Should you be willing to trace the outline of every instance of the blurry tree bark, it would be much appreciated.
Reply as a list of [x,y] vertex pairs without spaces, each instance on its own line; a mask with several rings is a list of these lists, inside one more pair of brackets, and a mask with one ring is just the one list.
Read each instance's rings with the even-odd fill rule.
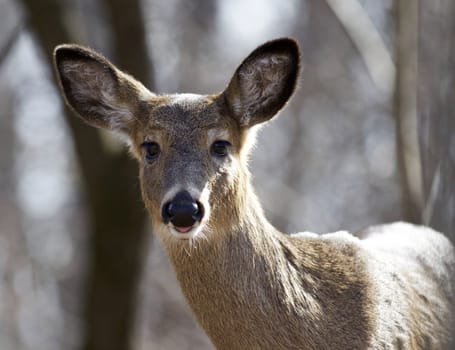
[[[14,131],[14,113],[15,103],[14,94],[10,87],[0,83],[0,192],[0,241],[3,246],[2,253],[3,262],[0,267],[0,274],[2,274],[1,293],[2,304],[4,305],[0,314],[0,327],[2,330],[2,347],[20,348],[20,336],[17,328],[12,320],[18,318],[18,299],[12,283],[3,283],[6,281],[12,281],[14,279],[18,261],[23,256],[25,243],[22,236],[21,211],[17,203],[15,191],[15,180],[16,176],[15,165],[15,160],[16,134]],[[0,75],[2,67],[0,61]],[[7,57],[6,51],[3,57]]]
[[[72,133],[86,195],[87,210],[91,231],[89,237],[89,268],[86,285],[84,318],[83,323],[85,338],[83,344],[83,350],[124,350],[130,348],[130,339],[134,319],[136,290],[143,260],[143,249],[146,239],[144,230],[145,214],[141,200],[136,165],[125,152],[113,152],[103,146],[99,131],[85,125],[67,110],[65,116]],[[142,81],[151,83],[152,77],[146,46],[144,24],[142,19],[139,0],[104,0],[104,7],[107,11],[111,24],[115,62],[121,67]],[[58,44],[73,41],[65,24],[64,2],[57,0],[21,0],[28,13],[28,20],[37,42],[42,48],[50,66],[54,47]]]
[[419,114],[419,138],[422,157],[424,200],[424,206],[423,219],[425,223],[445,233],[455,243],[455,77],[454,73],[455,61],[455,43],[453,39],[455,32],[455,2],[451,0],[442,0],[437,2],[425,1],[419,1],[419,58],[418,62],[419,72],[418,104]]
[[195,83],[205,76],[201,73],[201,69],[207,69],[203,64],[206,57],[203,57],[210,48],[212,36],[215,32],[217,5],[217,1],[196,0],[190,1],[180,0],[176,5],[178,17],[175,19],[176,25],[180,28],[175,31],[180,34],[177,38],[179,45],[182,49],[182,54],[179,58],[180,62],[176,78],[179,82],[178,90],[183,91],[195,91]]
[[400,175],[402,194],[401,201],[402,219],[410,222],[421,223],[422,203],[422,181],[420,153],[418,140],[417,101],[417,63],[418,9],[418,2],[413,0],[396,1],[396,62],[395,107],[397,151],[397,163]]
[[[455,4],[453,0],[444,0],[433,2],[422,0],[419,4],[419,20],[418,33],[419,37],[418,64],[418,104],[419,140],[421,152],[423,181],[423,223],[433,227],[444,233],[455,243],[455,77],[454,73],[455,61],[455,43],[453,39],[455,32]],[[450,348],[455,348],[455,342]],[[455,281],[452,282],[455,288]]]

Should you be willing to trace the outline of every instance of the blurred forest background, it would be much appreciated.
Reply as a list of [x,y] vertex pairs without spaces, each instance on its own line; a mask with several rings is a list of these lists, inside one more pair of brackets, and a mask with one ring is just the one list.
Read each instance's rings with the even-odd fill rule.
[[281,116],[262,130],[251,164],[255,185],[270,220],[281,230],[326,232],[344,228],[355,232],[370,224],[401,219],[428,224],[455,238],[455,2],[451,0],[428,1],[406,0],[206,0],[0,0],[0,349],[5,350],[37,350],[214,349],[189,313],[166,258],[154,237],[140,199],[136,166],[119,142],[110,135],[85,126],[65,108],[58,93],[50,63],[53,47],[59,43],[74,42],[92,47],[145,83],[152,91],[209,93],[223,89],[239,62],[260,43],[277,37],[290,36],[301,42],[304,68],[299,90]]

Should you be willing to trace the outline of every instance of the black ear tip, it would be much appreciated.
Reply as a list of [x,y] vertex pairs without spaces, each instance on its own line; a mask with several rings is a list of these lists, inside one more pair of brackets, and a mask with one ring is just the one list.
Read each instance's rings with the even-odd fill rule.
[[93,59],[101,55],[95,53],[91,49],[75,44],[62,44],[55,47],[54,52],[54,59],[56,64],[59,65],[61,61],[70,60],[76,60]]
[[287,53],[299,59],[301,55],[300,48],[298,43],[294,38],[284,37],[268,41],[258,48],[261,51],[271,51],[279,53]]
[[73,48],[73,45],[71,44],[59,44],[61,45],[57,45],[54,49],[54,54],[55,56],[59,55],[64,54]]
[[54,50],[54,57],[58,60],[66,58],[69,58],[76,55],[77,53],[77,46],[72,44],[63,44],[56,46]]
[[284,37],[280,38],[274,39],[268,42],[268,44],[276,46],[285,47],[287,47],[293,49],[298,49],[299,46],[296,40],[297,39],[295,39],[288,37]]

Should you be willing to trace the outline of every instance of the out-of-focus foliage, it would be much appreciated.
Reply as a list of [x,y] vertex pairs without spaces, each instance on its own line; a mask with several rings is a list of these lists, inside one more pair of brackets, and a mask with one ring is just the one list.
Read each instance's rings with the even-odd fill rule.
[[[392,62],[401,62],[396,53],[396,14],[394,1],[357,0],[344,2],[358,10],[350,21],[363,24],[349,27],[349,17],[341,18],[332,1],[304,0],[281,1],[273,0],[164,1],[141,0],[142,22],[148,53],[143,55],[154,73],[146,74],[157,93],[178,92],[209,93],[223,89],[238,64],[257,44],[281,36],[294,36],[302,46],[304,68],[298,91],[281,115],[261,130],[250,164],[256,188],[269,219],[280,229],[288,232],[305,230],[323,232],[340,229],[359,230],[368,225],[402,218],[403,196],[408,190],[402,180],[401,148],[396,145],[396,97],[379,83],[380,62],[375,62],[375,47],[365,43],[365,37],[377,38]],[[96,221],[88,203],[100,193],[89,193],[77,146],[87,140],[82,132],[75,141],[64,116],[64,110],[39,35],[29,21],[32,16],[18,0],[0,0],[0,346],[2,350],[81,349],[87,329],[87,287],[94,268],[89,259],[93,250],[92,229]],[[452,37],[455,6],[446,0],[444,23],[432,15],[432,2],[423,3],[426,15],[419,24],[419,63],[423,70],[419,77],[419,136],[423,154],[424,206],[431,200],[431,224],[453,236],[455,213],[454,176],[455,146],[455,128],[451,95],[454,86],[450,68],[455,64]],[[125,298],[138,311],[126,317],[132,325],[132,334],[125,332],[132,349],[214,349],[205,335],[198,328],[183,299],[168,262],[158,242],[150,238],[137,298]],[[96,48],[122,67],[132,55],[127,45],[114,45],[121,41],[113,28],[124,28],[121,33],[128,39],[129,27],[109,15],[117,1],[67,0],[32,0],[35,7],[56,3],[64,9],[59,16],[72,40]],[[110,135],[102,134],[100,146],[106,154],[118,154],[120,146]],[[2,56],[2,48],[13,35],[13,44]],[[107,214],[118,209],[117,202],[104,208]],[[145,220],[143,224],[148,236],[152,235]],[[101,164],[93,162],[94,171]]]

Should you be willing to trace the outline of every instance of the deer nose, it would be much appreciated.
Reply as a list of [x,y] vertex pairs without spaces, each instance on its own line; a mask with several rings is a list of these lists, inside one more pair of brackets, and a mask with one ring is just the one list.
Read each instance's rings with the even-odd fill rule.
[[196,221],[201,221],[204,213],[203,207],[201,203],[193,199],[191,195],[186,191],[183,191],[176,194],[174,198],[163,206],[162,213],[164,223],[171,222],[177,230],[184,232],[189,231]]

